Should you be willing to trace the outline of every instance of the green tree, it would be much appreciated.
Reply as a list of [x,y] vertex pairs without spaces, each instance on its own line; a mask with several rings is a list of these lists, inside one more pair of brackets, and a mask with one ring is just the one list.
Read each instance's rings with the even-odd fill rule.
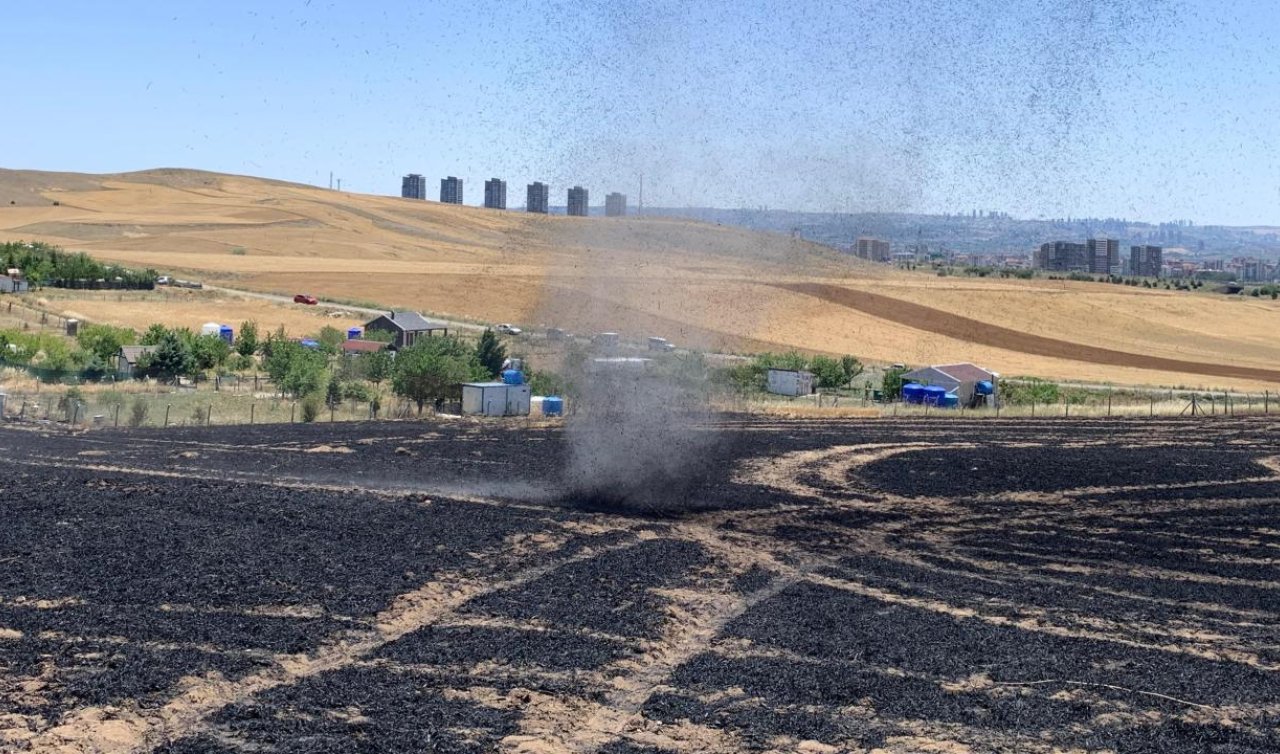
[[172,382],[181,376],[193,374],[196,368],[196,361],[189,346],[179,334],[174,332],[167,332],[156,345],[155,350],[149,354],[145,354],[139,360],[138,368],[143,374],[164,382]]
[[328,408],[335,410],[341,405],[344,393],[342,384],[336,376],[331,376],[326,389],[325,403]]
[[319,332],[316,339],[319,343],[324,351],[332,355],[340,352],[342,344],[346,338],[345,333],[331,326],[325,325]]
[[257,351],[259,346],[259,335],[257,322],[253,320],[241,322],[239,334],[236,340],[235,347],[238,354],[242,356],[249,357],[253,356]]
[[492,329],[485,328],[477,344],[476,353],[478,361],[488,372],[491,377],[496,377],[501,372],[503,364],[507,357],[506,349]]
[[845,372],[840,362],[833,358],[825,356],[815,356],[809,363],[808,368],[817,379],[818,386],[822,388],[838,388],[848,383],[845,377]]
[[217,334],[208,334],[192,338],[189,345],[196,363],[196,369],[201,371],[213,369],[220,367],[226,362],[232,351],[231,346]]
[[77,340],[82,349],[97,356],[100,361],[106,364],[115,360],[121,347],[135,343],[138,335],[131,329],[114,327],[102,324],[90,324],[82,327],[77,336]]
[[850,355],[843,355],[840,360],[841,367],[845,376],[845,384],[850,384],[864,372],[865,368],[861,362],[856,358]]
[[458,395],[460,383],[488,378],[485,369],[477,360],[475,351],[455,337],[423,338],[409,348],[401,350],[396,356],[392,376],[392,388],[395,393],[415,403],[420,415],[425,404],[430,401],[440,401]]
[[363,334],[361,339],[376,342],[390,344],[394,342],[396,336],[392,332],[385,330],[374,330],[366,329]]
[[171,332],[170,328],[158,323],[149,326],[140,338],[139,343],[143,345],[158,345],[165,336]]
[[907,370],[899,368],[892,368],[885,371],[882,381],[882,388],[883,394],[886,400],[895,400],[900,398],[904,380],[903,376]]
[[359,357],[364,362],[366,378],[375,385],[379,385],[391,376],[393,362],[393,358],[390,352],[384,349]]

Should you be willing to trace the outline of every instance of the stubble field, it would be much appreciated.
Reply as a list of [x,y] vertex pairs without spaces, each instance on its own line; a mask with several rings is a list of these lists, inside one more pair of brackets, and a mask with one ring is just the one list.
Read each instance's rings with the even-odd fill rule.
[[190,275],[234,287],[292,295],[300,290],[333,299],[416,309],[466,319],[564,327],[579,332],[615,330],[631,337],[661,335],[686,345],[726,351],[803,350],[853,354],[870,361],[921,364],[971,360],[1004,374],[1118,383],[1257,390],[1280,385],[1280,347],[1272,336],[1280,324],[1280,304],[1264,299],[1242,299],[1086,283],[941,278],[861,263],[828,249],[790,238],[674,219],[549,217],[337,192],[265,180],[180,170],[159,170],[105,177],[0,170],[0,237],[51,241],[115,261]]
[[1221,752],[1259,754],[1280,749],[1280,619],[1276,561],[1280,546],[1280,456],[1275,423],[1264,420],[775,421],[744,416],[698,426],[708,439],[687,493],[662,517],[588,509],[564,496],[565,435],[556,427],[407,423],[220,428],[65,435],[12,429],[0,434],[8,468],[0,510],[0,749],[72,752],[414,751],[469,752]]

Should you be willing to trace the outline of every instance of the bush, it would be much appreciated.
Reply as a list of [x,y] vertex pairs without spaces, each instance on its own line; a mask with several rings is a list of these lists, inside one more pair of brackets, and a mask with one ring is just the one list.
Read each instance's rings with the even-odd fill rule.
[[840,362],[833,358],[822,356],[816,356],[809,363],[809,370],[815,375],[819,388],[838,388],[847,384],[846,373]]
[[315,422],[320,413],[322,404],[319,396],[312,394],[307,396],[302,400],[301,407],[301,418],[304,423],[310,423]]
[[893,368],[886,371],[882,379],[882,391],[885,400],[890,401],[900,399],[905,375],[907,371],[906,369]]
[[369,386],[359,382],[350,381],[342,383],[341,388],[341,398],[347,400],[363,403],[374,401],[377,392]]
[[135,428],[143,425],[146,421],[149,415],[149,404],[142,398],[140,397],[135,399],[131,406],[128,421],[128,425]]

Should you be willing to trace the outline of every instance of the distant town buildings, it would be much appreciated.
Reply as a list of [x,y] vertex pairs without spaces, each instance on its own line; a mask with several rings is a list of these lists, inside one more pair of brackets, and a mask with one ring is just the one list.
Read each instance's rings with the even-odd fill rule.
[[449,176],[441,180],[440,203],[463,204],[463,180],[453,176]]
[[526,208],[528,212],[546,214],[549,212],[549,186],[541,182],[535,182],[528,185],[527,190],[527,195]]
[[612,217],[625,216],[627,213],[627,197],[623,194],[616,192],[606,195],[605,210],[605,214]]
[[1133,245],[1130,249],[1130,273],[1137,276],[1148,277],[1160,277],[1162,273],[1163,261],[1163,250],[1161,246],[1147,245]]
[[1119,253],[1119,241],[1115,239],[1090,239],[1085,244],[1059,241],[1042,244],[1035,256],[1035,266],[1040,269],[1052,271],[1115,275],[1123,274]]
[[1119,241],[1115,239],[1089,239],[1086,244],[1090,262],[1089,272],[1096,274],[1111,275],[1119,275],[1124,272],[1120,264],[1119,249]]
[[568,190],[567,203],[567,213],[571,216],[580,216],[584,217],[588,215],[588,190],[580,186],[574,186]]
[[485,182],[485,190],[484,207],[494,209],[506,209],[507,203],[507,186],[506,182],[497,178],[493,178]]
[[406,198],[422,200],[426,200],[426,180],[423,175],[415,174],[410,174],[403,177],[402,182],[402,198]]
[[891,260],[890,251],[890,243],[887,241],[869,238],[861,238],[857,240],[856,253],[857,257],[868,261],[887,262]]

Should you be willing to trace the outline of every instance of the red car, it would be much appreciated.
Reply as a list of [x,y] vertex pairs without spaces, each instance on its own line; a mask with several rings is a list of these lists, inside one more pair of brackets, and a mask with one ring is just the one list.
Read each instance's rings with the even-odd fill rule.
[[318,302],[317,298],[311,295],[305,294],[297,294],[293,299],[294,302],[308,305],[316,305]]

